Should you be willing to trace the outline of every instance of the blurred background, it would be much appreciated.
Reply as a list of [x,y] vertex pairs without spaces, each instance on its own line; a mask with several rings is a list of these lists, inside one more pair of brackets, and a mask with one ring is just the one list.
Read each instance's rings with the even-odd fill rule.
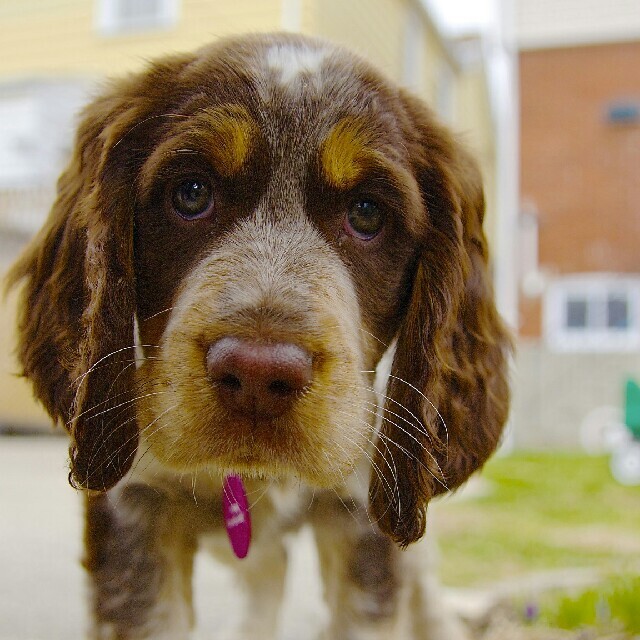
[[[493,250],[495,287],[500,309],[517,337],[517,353],[513,367],[514,399],[509,431],[499,455],[459,495],[440,501],[432,511],[440,549],[440,573],[448,598],[478,638],[640,638],[640,389],[640,142],[640,0],[13,0],[0,0],[0,268],[2,275],[46,217],[55,192],[55,180],[69,157],[77,113],[105,78],[138,69],[156,55],[187,50],[222,36],[250,31],[288,30],[320,36],[352,48],[427,101],[476,153],[484,172],[488,205],[486,229]],[[0,640],[81,638],[84,619],[80,557],[81,520],[78,498],[65,486],[65,439],[52,437],[47,417],[32,399],[28,385],[18,377],[13,353],[16,301],[12,293],[0,308]],[[203,617],[216,619],[205,601]],[[303,638],[286,629],[282,638]]]

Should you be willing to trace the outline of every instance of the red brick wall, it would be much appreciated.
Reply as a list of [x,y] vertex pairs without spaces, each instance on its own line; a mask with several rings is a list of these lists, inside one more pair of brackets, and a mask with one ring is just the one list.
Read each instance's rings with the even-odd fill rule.
[[[640,124],[612,124],[607,121],[608,107],[626,98],[640,103],[640,42],[631,43],[523,52],[520,57],[521,159],[521,200],[524,206],[533,204],[539,213],[539,262],[544,273],[559,274],[600,271],[640,273]],[[522,298],[520,307],[522,336],[540,336],[540,300]]]

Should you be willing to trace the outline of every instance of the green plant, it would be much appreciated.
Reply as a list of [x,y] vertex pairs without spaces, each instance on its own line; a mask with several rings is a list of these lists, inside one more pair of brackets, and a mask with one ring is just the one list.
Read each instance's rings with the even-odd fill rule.
[[547,625],[573,630],[585,627],[593,627],[604,630],[616,629],[635,634],[640,633],[640,576],[626,576],[613,578],[601,585],[586,590],[575,596],[562,595],[543,605],[539,619]]

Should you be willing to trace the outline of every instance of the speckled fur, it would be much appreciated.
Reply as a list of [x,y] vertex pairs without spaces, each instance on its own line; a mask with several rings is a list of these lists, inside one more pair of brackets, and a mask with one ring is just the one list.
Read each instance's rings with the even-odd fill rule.
[[[114,83],[84,111],[72,162],[59,180],[58,197],[47,223],[10,274],[10,283],[24,282],[18,355],[38,397],[54,419],[65,424],[71,436],[71,482],[87,491],[86,566],[91,582],[94,639],[187,638],[192,625],[191,578],[193,555],[200,540],[221,531],[220,482],[226,472],[242,473],[251,495],[265,495],[252,506],[255,537],[248,559],[241,564],[222,554],[239,572],[253,611],[239,637],[273,638],[285,572],[282,536],[309,521],[315,528],[331,620],[326,636],[332,640],[407,639],[453,640],[461,636],[442,608],[423,542],[429,499],[461,484],[496,448],[507,415],[509,338],[495,310],[489,277],[481,180],[474,162],[424,105],[350,53],[313,39],[277,34],[232,39],[154,63],[146,71]],[[284,414],[265,423],[229,415],[207,374],[207,347],[224,336],[293,343],[313,355],[313,381]],[[188,221],[172,210],[171,190],[181,176],[212,176],[215,196],[213,214]],[[384,212],[383,226],[373,237],[361,238],[348,230],[345,216],[356,200],[375,200]],[[383,394],[374,392],[374,372],[385,351],[392,360]]]

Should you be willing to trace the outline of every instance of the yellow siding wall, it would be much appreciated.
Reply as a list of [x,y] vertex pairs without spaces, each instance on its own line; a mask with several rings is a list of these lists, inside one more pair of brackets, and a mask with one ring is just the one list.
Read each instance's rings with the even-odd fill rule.
[[481,67],[458,77],[456,91],[457,95],[454,119],[454,125],[462,140],[471,150],[476,158],[480,163],[484,180],[487,213],[485,221],[485,232],[494,253],[497,227],[496,214],[497,210],[496,173],[496,150],[490,105],[484,68]]
[[[18,376],[19,366],[14,356],[17,296],[13,293],[4,300],[0,299],[0,426],[42,426],[49,423],[49,419],[42,408],[34,401],[31,387],[24,378]],[[10,263],[16,256],[15,248],[10,242],[0,242],[4,254],[0,259],[0,278],[4,278],[5,273]]]
[[397,81],[404,81],[407,28],[409,21],[420,20],[423,37],[416,51],[421,77],[415,87],[424,98],[431,100],[435,95],[438,65],[444,56],[430,25],[414,0],[181,0],[178,22],[173,28],[108,37],[99,34],[95,26],[95,0],[21,0],[17,2],[0,0],[0,77],[63,75],[84,75],[91,76],[114,75],[142,66],[148,59],[169,53],[190,50],[216,38],[236,33],[278,30],[282,28],[284,7],[299,3],[300,31],[320,36],[355,50]]
[[235,33],[278,30],[281,26],[282,0],[240,0],[226,1],[198,0],[181,0],[178,23],[174,28],[110,37],[100,35],[94,25],[95,0],[22,0],[14,2],[3,0],[0,4],[0,75],[67,74],[115,74],[143,65],[146,59],[169,53],[189,50],[219,37]]
[[397,82],[406,85],[406,74],[407,38],[410,25],[417,29],[421,37],[412,53],[415,59],[414,64],[419,73],[419,77],[411,79],[409,88],[433,105],[437,92],[439,70],[442,64],[449,64],[439,38],[416,0],[331,0],[317,1],[307,0],[302,28],[305,32],[323,37],[357,52]]
[[411,17],[420,20],[420,26],[423,36],[419,44],[418,57],[419,55],[418,66],[421,72],[419,79],[413,88],[422,97],[433,105],[438,91],[439,75],[442,66],[451,64],[444,54],[438,39],[433,31],[433,27],[428,23],[424,15],[419,14]]
[[339,44],[347,46],[369,60],[391,77],[399,78],[402,68],[404,17],[405,3],[391,0],[325,0],[313,3],[313,12],[311,18],[311,27],[315,34],[329,39]]

